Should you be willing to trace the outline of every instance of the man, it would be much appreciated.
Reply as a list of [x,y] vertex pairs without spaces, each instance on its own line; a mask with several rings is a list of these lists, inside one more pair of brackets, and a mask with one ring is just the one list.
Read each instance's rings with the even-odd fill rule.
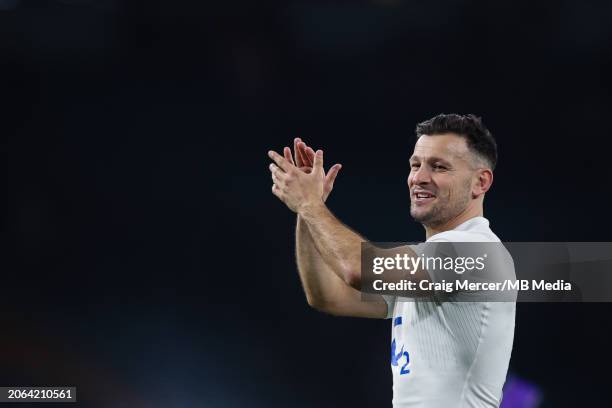
[[[298,271],[310,306],[334,315],[392,319],[392,339],[391,362],[393,375],[394,407],[446,408],[453,407],[499,407],[513,342],[515,302],[478,302],[462,301],[460,292],[442,302],[429,295],[407,302],[398,297],[375,295],[374,301],[363,301],[360,291],[363,283],[361,273],[361,245],[365,239],[341,223],[324,205],[340,168],[337,163],[326,175],[323,168],[323,151],[315,152],[297,138],[294,143],[295,163],[290,148],[285,147],[283,156],[270,150],[269,155],[274,162],[270,166],[273,181],[272,192],[297,214],[296,249]],[[427,242],[500,242],[499,238],[490,230],[488,220],[483,217],[484,196],[491,186],[497,158],[496,143],[480,119],[472,115],[441,114],[416,126],[417,141],[410,162],[411,169],[407,180],[410,194],[412,217],[424,226]],[[410,278],[415,281],[433,278],[433,273],[422,268]],[[417,257],[413,249],[406,247],[404,252]]]

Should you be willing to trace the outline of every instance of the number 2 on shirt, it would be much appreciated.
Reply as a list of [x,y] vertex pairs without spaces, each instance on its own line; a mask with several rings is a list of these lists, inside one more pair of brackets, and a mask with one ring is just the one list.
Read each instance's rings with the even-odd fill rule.
[[[408,374],[410,371],[407,367],[410,361],[409,353],[404,350],[403,344],[400,351],[396,354],[397,345],[395,340],[393,338],[391,348],[391,364],[397,367],[404,356],[406,360],[405,363],[401,366],[400,371],[400,375]],[[393,328],[402,324],[402,318],[403,317],[399,316],[394,319],[393,324]]]

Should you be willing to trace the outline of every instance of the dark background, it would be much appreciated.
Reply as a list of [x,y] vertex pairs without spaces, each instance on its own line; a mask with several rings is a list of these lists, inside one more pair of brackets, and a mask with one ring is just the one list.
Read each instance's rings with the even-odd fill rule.
[[[101,0],[28,1],[4,0],[0,2],[0,117],[5,181],[2,198],[2,274],[0,362],[1,385],[77,385],[79,406],[134,407],[306,407],[391,406],[390,322],[330,317],[307,308],[292,256],[294,215],[271,194],[267,150],[280,150],[298,136],[326,152],[327,165],[344,164],[328,206],[346,223],[375,241],[416,241],[424,238],[422,227],[410,220],[406,180],[415,124],[440,112],[477,113],[497,137],[501,155],[493,189],[487,197],[485,213],[496,233],[505,241],[611,241],[609,139],[612,78],[612,5],[604,1],[498,1],[243,2],[174,2]],[[609,400],[609,332],[612,327],[609,304],[519,304],[511,372],[541,387],[546,407],[604,406]]]

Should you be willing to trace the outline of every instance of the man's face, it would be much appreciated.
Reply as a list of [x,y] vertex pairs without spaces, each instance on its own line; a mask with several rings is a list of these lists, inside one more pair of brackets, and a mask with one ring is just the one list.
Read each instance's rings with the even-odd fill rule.
[[410,163],[411,170],[407,180],[410,191],[411,209],[411,215],[416,221],[428,226],[441,225],[455,217],[465,210],[472,198],[472,181],[474,174],[473,164],[474,156],[469,150],[465,139],[455,134],[450,133],[438,135],[423,135],[417,141]]

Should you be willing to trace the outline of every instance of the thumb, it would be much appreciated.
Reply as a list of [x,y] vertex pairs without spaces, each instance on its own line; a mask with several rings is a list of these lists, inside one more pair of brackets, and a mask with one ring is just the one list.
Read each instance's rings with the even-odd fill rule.
[[318,173],[322,173],[324,172],[323,167],[323,151],[321,150],[317,150],[314,158],[313,169],[314,171]]
[[328,186],[333,187],[334,182],[338,174],[342,167],[342,165],[340,164],[335,164],[327,173],[325,182]]

